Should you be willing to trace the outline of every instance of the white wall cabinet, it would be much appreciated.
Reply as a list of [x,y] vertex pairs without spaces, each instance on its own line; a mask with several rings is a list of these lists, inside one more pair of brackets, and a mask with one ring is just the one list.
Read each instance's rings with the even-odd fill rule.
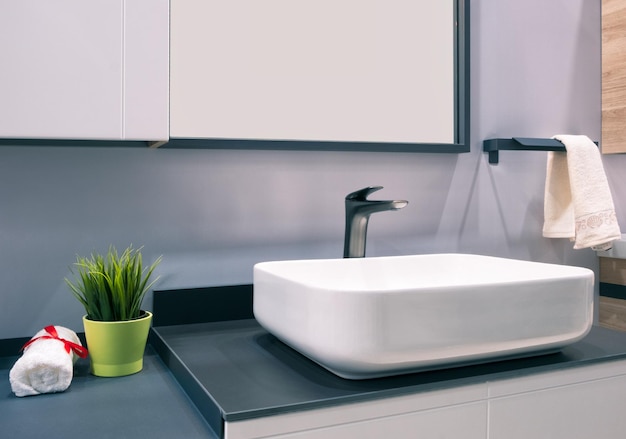
[[226,422],[225,437],[230,439],[276,438],[311,439],[355,439],[384,437],[405,438],[427,437],[483,439],[524,439],[533,438],[566,439],[612,438],[623,437],[626,426],[626,418],[622,413],[626,403],[626,359],[582,367],[572,368],[467,386],[373,401],[236,422]]
[[79,0],[0,0],[0,54],[3,62],[0,71],[0,137],[17,138],[127,140],[166,140],[169,136],[169,0],[95,0],[86,2]]

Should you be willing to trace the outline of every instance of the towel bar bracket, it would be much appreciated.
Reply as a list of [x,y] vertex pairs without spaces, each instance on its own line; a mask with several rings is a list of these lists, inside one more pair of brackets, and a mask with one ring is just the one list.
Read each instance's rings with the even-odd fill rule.
[[[499,164],[499,151],[504,150],[548,151],[565,151],[564,145],[556,139],[546,138],[536,138],[515,137],[511,138],[504,138],[488,139],[483,141],[483,151],[489,154],[488,158],[490,164]],[[593,142],[597,145],[599,142]]]

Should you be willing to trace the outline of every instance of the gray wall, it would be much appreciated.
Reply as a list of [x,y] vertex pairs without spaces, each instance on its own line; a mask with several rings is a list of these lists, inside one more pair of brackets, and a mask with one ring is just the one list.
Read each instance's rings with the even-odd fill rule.
[[[304,152],[0,147],[0,338],[28,337],[47,324],[61,324],[80,332],[82,311],[63,282],[76,255],[106,250],[110,243],[122,248],[128,244],[143,245],[146,260],[163,254],[160,288],[179,288],[252,282],[252,263],[271,259],[341,257],[343,240],[343,197],[350,191],[369,185],[386,186],[376,197],[409,199],[410,205],[402,211],[375,215],[370,222],[368,249],[369,256],[437,252],[467,252],[583,266],[597,270],[597,256],[590,250],[573,250],[569,241],[544,239],[541,235],[546,153],[502,152],[500,165],[490,166],[481,150],[484,138],[517,136],[540,137],[561,133],[585,134],[600,139],[600,0],[475,0],[471,2],[472,24],[472,153],[458,155]],[[616,201],[618,217],[626,230],[626,186],[620,179],[626,156],[605,156],[604,161]]]

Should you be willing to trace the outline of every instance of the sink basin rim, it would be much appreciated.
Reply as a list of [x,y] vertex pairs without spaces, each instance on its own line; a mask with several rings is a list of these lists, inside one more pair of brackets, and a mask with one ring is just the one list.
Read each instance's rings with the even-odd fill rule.
[[[590,331],[593,320],[593,271],[584,268],[467,254],[436,254],[393,257],[347,259],[329,259],[263,262],[255,265],[254,313],[260,324],[281,340],[309,358],[340,376],[352,379],[371,378],[436,368],[455,366],[555,351],[582,338]],[[497,279],[468,285],[457,285],[447,276],[445,284],[416,287],[371,288],[367,291],[357,288],[330,288],[323,282],[336,279],[313,271],[312,279],[305,279],[310,273],[293,273],[294,268],[324,267],[327,263],[334,267],[367,267],[361,272],[369,275],[377,264],[420,263],[448,261],[472,260],[481,264],[496,264],[539,271],[539,275],[522,277],[512,281],[501,278],[502,271],[488,270],[484,273]],[[434,318],[429,309],[446,309],[441,318]],[[515,327],[494,331],[490,324]],[[415,320],[426,325],[415,331],[412,325]],[[452,264],[445,267],[463,271],[465,266]],[[386,341],[383,335],[390,329],[394,336]],[[528,326],[518,311],[533,321]],[[565,301],[565,306],[554,307],[554,301]],[[554,328],[550,320],[554,320],[565,327]],[[489,310],[500,305],[499,316]],[[509,306],[507,300],[517,304],[515,309]],[[354,272],[349,272],[348,278],[354,281]],[[579,284],[575,294],[568,291]]]

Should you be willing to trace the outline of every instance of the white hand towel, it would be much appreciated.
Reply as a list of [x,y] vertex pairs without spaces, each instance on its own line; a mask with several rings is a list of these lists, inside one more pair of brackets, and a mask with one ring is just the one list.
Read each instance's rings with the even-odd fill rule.
[[18,397],[65,391],[71,383],[73,376],[73,366],[79,355],[82,359],[87,356],[87,350],[83,348],[79,339],[75,332],[62,326],[48,326],[37,333],[24,347],[24,353],[16,362],[8,374],[12,390]]
[[568,238],[574,242],[574,249],[591,248],[595,250],[609,250],[614,240],[621,238],[621,232],[617,221],[613,202],[608,183],[597,146],[585,135],[558,135],[553,137],[564,144],[567,152],[548,152],[544,207],[544,219],[543,236],[550,238]]

